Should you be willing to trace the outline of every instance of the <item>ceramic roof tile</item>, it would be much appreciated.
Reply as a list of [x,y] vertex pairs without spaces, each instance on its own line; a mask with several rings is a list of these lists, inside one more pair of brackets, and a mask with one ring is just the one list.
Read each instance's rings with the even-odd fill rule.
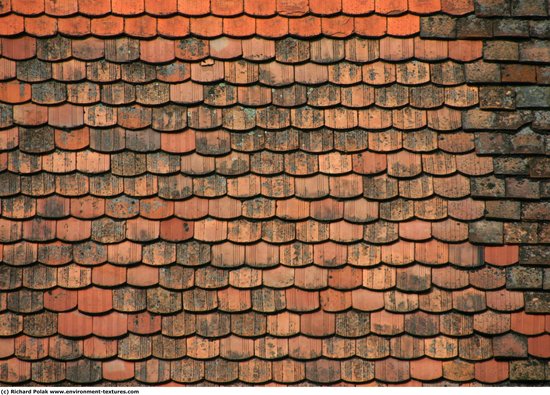
[[[534,220],[547,217],[544,146],[547,52],[546,5],[541,2],[461,1],[241,1],[99,1],[94,8],[84,2],[11,0],[0,7],[4,20],[0,77],[4,85],[0,139],[0,193],[3,197],[0,225],[5,295],[0,297],[0,310],[9,311],[2,329],[3,382],[95,384],[120,381],[135,385],[196,384],[206,379],[216,384],[261,385],[423,385],[457,383],[472,385],[523,383],[542,379],[546,340],[548,303],[543,292],[548,282],[543,268],[548,229]],[[48,357],[30,367],[22,360]],[[49,354],[41,346],[49,335]],[[500,358],[523,358],[509,364]]]

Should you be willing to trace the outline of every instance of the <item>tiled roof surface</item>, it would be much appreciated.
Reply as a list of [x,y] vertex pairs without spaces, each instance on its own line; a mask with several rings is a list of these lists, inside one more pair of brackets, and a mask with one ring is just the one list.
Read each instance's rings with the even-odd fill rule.
[[134,385],[474,385],[547,384],[550,379],[550,40],[549,1],[541,0],[0,0],[0,382],[5,384]]

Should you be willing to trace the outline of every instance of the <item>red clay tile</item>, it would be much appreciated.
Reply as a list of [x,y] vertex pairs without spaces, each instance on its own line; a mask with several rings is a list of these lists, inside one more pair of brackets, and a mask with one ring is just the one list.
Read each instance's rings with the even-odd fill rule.
[[14,339],[12,338],[2,338],[0,341],[0,355],[3,359],[12,356],[14,352]]
[[510,315],[508,314],[495,313],[491,311],[488,311],[474,316],[474,329],[479,332],[485,334],[499,334],[504,333],[510,330]]
[[486,306],[486,301],[485,292],[473,289],[471,287],[467,289],[453,292],[453,304],[454,308],[460,311],[467,312],[478,312],[484,310]]
[[309,202],[304,201],[294,198],[286,200],[278,201],[276,207],[276,213],[279,218],[286,219],[296,220],[297,219],[304,219],[309,216],[310,210]]
[[545,320],[543,316],[531,314],[528,314],[524,312],[519,312],[511,314],[511,327],[512,331],[520,333],[526,335],[538,335],[543,333],[545,329]]
[[494,360],[487,360],[489,361],[480,362],[475,364],[475,378],[481,382],[484,383],[494,384],[508,379],[509,375],[509,367],[508,362],[501,362]]
[[16,64],[15,62],[8,59],[1,59],[0,62],[0,80],[7,80],[16,77]]
[[543,335],[535,337],[530,337],[528,340],[528,345],[529,355],[541,358],[548,358],[550,354],[550,335],[546,334],[547,335]]
[[154,37],[157,32],[157,22],[156,18],[145,15],[140,17],[130,18],[126,18],[124,21],[124,32],[128,35],[134,37],[140,37],[144,38],[149,37]]
[[464,267],[472,267],[479,266],[482,260],[482,256],[481,247],[466,243],[461,244],[455,244],[449,245],[449,262],[456,265]]
[[439,60],[446,59],[448,55],[448,43],[444,41],[440,40],[427,40],[416,37],[414,43],[415,57],[421,60]]
[[443,221],[432,223],[432,233],[434,237],[440,240],[448,241],[453,242],[463,241],[467,240],[468,236],[468,229],[467,224],[449,219]]
[[352,292],[343,292],[330,289],[328,290],[320,292],[320,300],[321,306],[324,311],[331,312],[340,312],[349,309],[352,305]]
[[80,288],[84,288],[91,284],[91,269],[79,266],[80,265],[70,264],[72,265],[65,266],[58,268],[57,272],[58,276],[58,285],[65,288],[71,288],[75,289]]
[[443,374],[442,367],[442,362],[428,358],[422,358],[422,359],[411,361],[410,366],[411,373],[411,377],[417,379],[424,381],[428,381],[435,380],[441,378]]
[[353,308],[363,311],[375,311],[381,309],[384,305],[384,294],[381,292],[369,291],[371,290],[358,289],[351,292],[352,298],[352,304]]
[[256,32],[256,20],[246,15],[242,15],[234,18],[224,18],[223,23],[223,33],[230,36],[237,37],[248,37],[253,36]]
[[319,360],[308,362],[306,362],[306,378],[314,383],[320,383],[328,385],[337,381],[340,379],[340,364],[336,361],[328,359],[319,359]]
[[223,59],[229,59],[240,56],[242,53],[241,41],[225,37],[217,39],[210,42],[210,53],[212,57]]
[[20,14],[25,15],[32,15],[41,14],[45,9],[44,4],[44,0],[11,0],[11,10]]
[[390,312],[399,313],[403,313],[412,311],[416,309],[419,304],[419,300],[418,295],[413,294],[409,294],[398,291],[390,291],[385,293],[384,294],[384,301],[386,310]]
[[337,14],[342,10],[342,6],[341,1],[328,2],[328,3],[321,0],[309,0],[309,7],[311,13],[322,15],[326,15]]
[[67,311],[72,309],[77,306],[77,292],[75,291],[68,290],[57,288],[52,290],[48,291],[44,294],[44,307],[50,310],[55,311]]
[[374,0],[342,0],[342,9],[343,13],[350,15],[358,15],[371,13],[374,9],[375,5],[374,4]]
[[186,219],[198,219],[203,217],[208,214],[208,207],[209,203],[207,199],[203,199],[196,197],[183,201],[175,202],[175,212],[176,216]]
[[36,39],[31,37],[23,36],[24,37],[12,38],[2,38],[2,53],[3,57],[14,60],[22,60],[29,59],[35,56],[37,51],[36,44]]
[[227,236],[227,223],[225,222],[212,219],[206,219],[195,222],[195,238],[199,240],[210,241],[219,241],[224,240]]
[[287,312],[284,312],[279,314],[273,315],[269,315],[267,318],[267,333],[273,336],[289,336],[297,334],[299,331],[299,327],[300,317],[299,315]]
[[404,328],[404,315],[390,313],[386,311],[379,311],[371,314],[371,331],[374,333],[384,335],[395,335],[403,332]]
[[426,355],[432,358],[441,359],[447,359],[455,357],[458,355],[458,340],[454,338],[443,336],[438,337],[425,339],[425,349]]
[[36,360],[44,358],[48,355],[49,339],[45,338],[37,338],[29,337],[24,335],[15,338],[15,356],[21,359],[26,360]]
[[16,35],[24,31],[24,18],[18,15],[11,14],[9,15],[0,17],[0,34],[3,36],[9,36]]
[[38,106],[31,103],[26,104],[14,106],[13,111],[13,118],[14,122],[23,125],[36,126],[44,124],[48,122],[48,107]]
[[91,287],[87,289],[78,291],[78,310],[87,313],[103,313],[108,311],[112,309],[112,291],[104,289]]
[[457,359],[454,360],[443,362],[443,377],[450,380],[462,382],[471,380],[474,378],[474,374],[475,364],[464,361]]
[[422,14],[428,14],[436,12],[441,10],[441,0],[409,0],[409,10],[412,12]]
[[145,11],[150,14],[155,15],[171,15],[176,13],[178,9],[178,0],[169,0],[163,3],[159,3],[154,0],[145,0],[144,7]]
[[[91,23],[90,19],[80,16],[75,16],[77,17],[58,19],[57,22],[57,29],[60,33],[65,34],[71,36],[84,36],[90,34],[91,30]],[[102,57],[100,56],[94,57],[94,55],[88,54],[81,50],[79,47],[82,42],[73,42],[73,55],[78,58],[92,57],[97,58]],[[75,52],[75,45],[78,49]],[[86,42],[87,40],[83,41]]]
[[289,356],[292,358],[301,359],[305,359],[309,360],[322,356],[322,340],[303,336],[299,336],[290,338],[289,341]]
[[84,125],[83,124],[83,108],[79,106],[75,106],[70,104],[66,104],[56,107],[50,107],[48,111],[49,124],[53,126],[60,127],[72,128]]
[[288,19],[280,16],[275,16],[271,18],[261,19],[256,19],[256,33],[260,36],[264,37],[275,38],[282,37],[288,34],[289,30],[289,24]]
[[76,81],[84,79],[86,76],[86,64],[78,60],[70,60],[60,63],[56,63],[52,65],[52,72],[53,78],[59,81]]
[[326,17],[322,18],[321,25],[323,34],[330,37],[336,37],[338,38],[347,37],[354,33],[354,18],[346,15],[340,15],[338,16],[330,17]]
[[[55,229],[56,225],[55,221],[36,219],[35,220],[31,220],[24,223],[23,232],[23,237],[28,240],[39,241],[44,241],[53,240],[55,237]],[[14,241],[19,239],[21,234],[20,222],[13,224],[7,221],[3,220],[0,223],[0,233],[2,241]]]
[[252,304],[250,290],[240,290],[233,288],[227,288],[224,290],[218,291],[219,307],[220,310],[226,312],[235,312],[248,310]]
[[390,340],[390,344],[391,356],[402,359],[410,359],[419,357],[424,355],[424,342],[420,339],[412,337],[408,335],[403,335],[398,337],[394,337]]
[[76,217],[82,219],[90,219],[102,216],[104,213],[104,201],[98,198],[91,196],[87,196],[87,197],[71,199],[71,214]]
[[214,16],[206,16],[204,17],[192,18],[190,21],[190,32],[200,37],[216,37],[222,35],[222,18]]
[[106,16],[98,18],[93,18],[91,21],[91,30],[94,35],[103,36],[115,36],[122,33],[124,28],[124,20],[123,18],[111,15]]
[[474,11],[474,0],[441,0],[441,8],[443,12],[453,15],[463,15],[468,13]]
[[420,31],[420,19],[417,15],[407,14],[406,15],[397,17],[391,17],[387,19],[387,30],[388,34],[395,36],[408,36],[416,34]]
[[520,309],[524,306],[524,302],[523,298],[522,293],[518,292],[503,290],[497,291],[487,292],[487,306],[493,310],[502,311],[516,311]]
[[93,334],[97,336],[110,338],[117,337],[124,335],[128,332],[128,319],[126,314],[122,314],[118,312],[112,312],[106,315],[96,316],[93,317]]
[[139,0],[135,1],[129,0],[112,0],[112,12],[117,14],[124,15],[131,15],[143,13],[145,9],[144,0]]
[[342,268],[329,270],[328,279],[328,283],[331,288],[340,289],[353,289],[361,286],[363,282],[361,269],[349,266],[345,266]]
[[375,0],[375,10],[377,13],[384,14],[392,15],[402,13],[408,11],[408,5],[406,0],[390,0],[386,1],[382,0]]
[[13,104],[20,103],[30,100],[31,94],[30,86],[27,84],[15,81],[0,83],[0,100],[4,102]]
[[121,267],[108,264],[105,264],[100,266],[92,268],[92,283],[96,285],[103,286],[112,287],[118,285],[124,284],[126,281],[126,268]]
[[495,246],[493,247],[487,246],[483,249],[485,250],[484,257],[486,262],[493,265],[502,266],[508,266],[513,264],[517,262],[519,258],[519,247],[516,245],[507,245],[503,246]]
[[289,16],[300,16],[305,14],[309,11],[308,2],[307,0],[300,0],[296,1],[286,0],[277,0],[277,12],[282,15]]
[[363,286],[369,289],[378,290],[388,289],[393,287],[396,282],[396,274],[395,269],[387,266],[381,266],[371,269],[365,269],[363,272]]
[[168,40],[161,38],[155,38],[157,39],[146,41],[140,41],[140,58],[144,61],[152,63],[160,63],[167,62],[171,61],[175,59],[175,52],[174,41]]
[[59,16],[63,16],[72,15],[78,12],[78,3],[74,1],[68,0],[45,0],[45,12],[50,15]]
[[254,340],[242,338],[232,335],[231,336],[221,339],[220,344],[220,356],[226,359],[233,360],[241,360],[249,358],[254,355]]
[[[241,268],[232,271],[229,275],[229,284],[237,288],[253,288],[261,285],[262,279],[262,274],[260,270],[253,269],[249,268]],[[242,259],[244,262],[244,252]],[[241,250],[244,251],[244,249]]]
[[18,383],[26,381],[31,378],[31,362],[22,361],[15,357],[0,361],[0,368],[5,374],[3,381],[10,383]]
[[185,37],[189,35],[190,30],[190,26],[189,19],[185,17],[179,16],[175,16],[168,18],[161,18],[157,20],[157,30],[160,35],[168,37],[179,38]]
[[[56,129],[55,132],[55,143],[57,147],[66,150],[79,150],[85,148],[89,145],[89,129],[86,127],[79,129],[75,130],[67,131]],[[78,153],[77,156],[78,159]]]
[[109,380],[117,382],[118,381],[124,381],[130,379],[134,377],[134,362],[119,360],[121,359],[116,359],[108,361],[102,363],[102,372],[103,378]]
[[356,38],[353,38],[346,41],[345,50],[347,60],[355,62],[370,62],[379,58],[379,43],[377,40],[373,40]]
[[[243,54],[243,58],[247,60],[264,60],[273,59],[275,56],[275,44],[273,41],[255,37],[241,41]],[[244,81],[250,81],[250,79],[257,82],[257,65],[241,61],[231,63],[225,62],[225,69],[226,79],[231,82],[235,82],[240,79]],[[235,73],[235,71],[241,67],[251,69],[250,73]]]
[[383,261],[392,265],[402,265],[410,263],[414,260],[414,243],[403,241],[399,241],[393,244],[382,246],[382,261]]
[[232,16],[237,15],[243,12],[243,0],[230,0],[226,1],[222,0],[211,0],[211,11],[214,15],[227,16]]
[[375,374],[376,378],[384,382],[397,383],[407,381],[410,377],[410,372],[409,361],[403,361],[391,358],[387,358],[379,361],[375,361]]
[[262,230],[260,224],[252,222],[245,220],[235,220],[228,223],[228,240],[238,243],[249,243],[257,241],[262,237]]
[[204,15],[210,13],[210,1],[198,3],[192,0],[178,0],[178,11],[186,15]]
[[91,221],[83,221],[73,218],[69,218],[69,219],[57,221],[56,232],[57,237],[62,240],[67,241],[76,241],[88,239],[91,235]]
[[22,332],[23,328],[23,318],[17,315],[10,312],[6,312],[8,313],[3,313],[4,320],[1,327],[0,327],[3,338],[5,336],[12,336]]
[[117,244],[113,244],[108,246],[108,259],[110,263],[119,264],[124,264],[135,263],[141,260],[141,245],[127,241]]
[[276,10],[276,0],[244,0],[244,10],[247,14],[251,15],[260,16],[270,16],[275,14]]
[[128,284],[138,286],[144,287],[158,284],[159,280],[159,272],[158,268],[142,265],[143,266],[132,267],[127,270],[127,280]]
[[450,217],[451,216],[458,219],[469,220],[477,219],[482,217],[485,207],[482,202],[475,201],[471,199],[463,199],[465,200],[455,201],[449,202],[448,209]]
[[161,331],[161,317],[158,315],[152,315],[148,312],[141,312],[143,313],[132,314],[128,315],[128,331],[135,334],[144,335],[156,333]]
[[83,337],[88,335],[92,333],[92,317],[83,314],[77,311],[65,313],[60,313],[58,316],[58,330],[59,334],[69,337]]
[[24,196],[19,196],[8,199],[4,199],[2,206],[2,212],[4,217],[16,219],[22,219],[32,217],[36,214],[36,202],[33,200]]
[[84,352],[84,356],[94,359],[103,359],[111,357],[116,355],[117,351],[117,340],[108,340],[102,339],[95,337],[90,337],[83,341]]
[[140,214],[144,217],[148,219],[163,219],[172,216],[174,213],[174,203],[172,202],[157,198],[148,198],[140,201]]
[[455,60],[466,62],[476,60],[482,57],[482,41],[462,40],[455,40],[452,45],[449,45],[449,58]]
[[507,65],[502,65],[501,68],[502,82],[518,82],[533,83],[537,80],[537,76],[535,68],[531,65],[515,64],[509,64]]
[[315,17],[317,16],[308,15],[303,17],[297,18],[293,18],[288,20],[288,32],[293,35],[296,35],[302,37],[312,37],[317,36],[321,34],[321,18]]

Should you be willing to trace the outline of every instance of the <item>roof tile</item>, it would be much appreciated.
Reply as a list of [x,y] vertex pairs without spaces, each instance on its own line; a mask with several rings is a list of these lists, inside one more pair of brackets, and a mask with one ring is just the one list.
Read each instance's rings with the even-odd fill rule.
[[[11,10],[18,13],[25,15],[31,15],[43,13],[45,9],[44,0],[32,0],[28,1],[20,0],[11,0]],[[7,4],[9,5],[9,1]]]
[[125,361],[118,359],[113,360],[104,362],[102,365],[102,372],[103,378],[113,381],[122,381],[127,380],[134,377],[134,362]]

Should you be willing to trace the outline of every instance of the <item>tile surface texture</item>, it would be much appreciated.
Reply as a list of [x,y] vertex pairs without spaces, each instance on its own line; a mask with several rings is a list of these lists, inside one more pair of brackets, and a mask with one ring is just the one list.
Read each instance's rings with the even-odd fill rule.
[[358,385],[455,386],[549,384],[550,369],[550,2],[541,0],[0,0],[0,382],[4,385]]

